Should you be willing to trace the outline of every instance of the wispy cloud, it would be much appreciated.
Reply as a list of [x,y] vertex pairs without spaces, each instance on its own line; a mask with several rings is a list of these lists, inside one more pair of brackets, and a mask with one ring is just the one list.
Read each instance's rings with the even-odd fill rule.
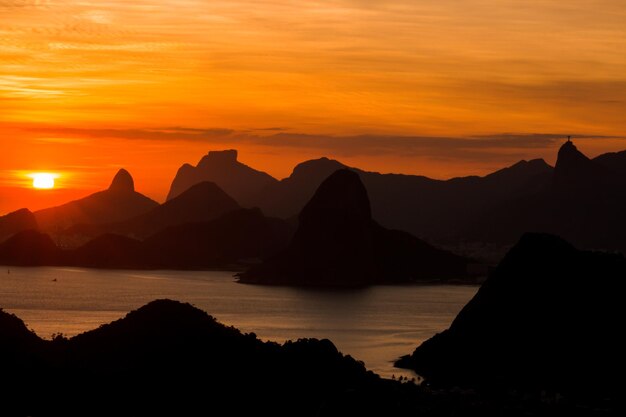
[[230,129],[212,128],[200,129],[196,128],[174,127],[155,129],[85,129],[58,127],[36,127],[28,129],[32,132],[64,138],[79,138],[97,140],[115,139],[175,142],[185,141],[204,144],[208,146],[229,144],[233,146],[246,146],[250,145],[294,150],[301,149],[318,151],[319,153],[350,157],[380,155],[400,155],[404,157],[414,156],[463,161],[487,159],[494,155],[501,158],[502,152],[525,154],[533,151],[552,148],[565,140],[568,135],[572,135],[576,140],[603,140],[610,139],[626,141],[626,137],[565,132],[561,133],[508,133],[462,137],[442,136],[364,135],[339,136],[335,135],[317,135],[287,132],[275,133],[275,130],[239,131]]

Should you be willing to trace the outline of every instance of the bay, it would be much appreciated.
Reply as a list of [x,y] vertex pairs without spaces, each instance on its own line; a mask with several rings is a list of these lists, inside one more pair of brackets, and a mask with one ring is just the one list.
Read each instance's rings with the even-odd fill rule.
[[330,339],[340,351],[364,362],[367,368],[384,377],[412,375],[408,372],[393,368],[393,361],[402,355],[411,353],[420,343],[449,326],[462,307],[474,296],[478,287],[437,285],[429,286],[379,286],[355,290],[334,291],[245,285],[237,283],[230,271],[118,271],[52,267],[30,268],[3,267],[0,277],[0,308],[21,318],[29,328],[45,339],[56,333],[73,336],[117,319],[155,299],[167,298],[189,303],[209,313],[223,324],[235,326],[243,332],[255,332],[260,339],[281,342],[307,337]]

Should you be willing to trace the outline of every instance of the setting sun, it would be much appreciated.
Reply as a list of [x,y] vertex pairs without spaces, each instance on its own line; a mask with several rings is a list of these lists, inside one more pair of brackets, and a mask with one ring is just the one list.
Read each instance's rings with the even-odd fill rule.
[[32,187],[38,189],[50,189],[54,188],[55,184],[55,180],[59,175],[48,173],[36,173],[29,176],[33,179]]

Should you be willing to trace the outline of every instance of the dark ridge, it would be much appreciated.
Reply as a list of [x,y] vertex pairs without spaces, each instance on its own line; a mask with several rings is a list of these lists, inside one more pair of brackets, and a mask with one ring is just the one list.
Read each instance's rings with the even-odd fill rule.
[[485,387],[492,389],[519,389],[539,392],[544,390],[566,396],[571,401],[586,398],[618,398],[619,383],[624,368],[620,366],[625,345],[618,329],[622,326],[621,290],[626,274],[626,261],[622,255],[577,250],[559,237],[543,234],[526,234],[508,253],[472,300],[466,305],[448,329],[425,342],[412,354],[397,361],[397,366],[413,369],[433,384],[440,386]]
[[316,416],[322,407],[338,407],[357,410],[368,408],[377,412],[402,409],[391,399],[407,396],[399,391],[412,392],[412,388],[400,389],[402,384],[383,381],[365,369],[362,363],[341,354],[329,340],[303,339],[281,345],[258,340],[254,334],[243,334],[237,329],[220,324],[214,318],[190,305],[168,300],[156,300],[112,323],[69,339],[58,337],[53,342],[43,342],[27,330],[19,319],[0,311],[0,362],[3,366],[3,379],[29,383],[21,386],[11,385],[4,391],[3,412],[9,415],[53,416],[58,415],[156,415],[194,415],[216,409],[226,411],[231,415],[270,414],[280,416],[292,416],[295,410],[301,416]]
[[226,213],[240,208],[238,203],[215,184],[205,181],[194,185],[181,194],[148,212],[112,228],[117,232],[141,238],[147,237],[168,227],[191,222],[203,222],[212,220]]
[[203,157],[196,167],[186,164],[179,169],[171,185],[167,200],[175,198],[195,184],[205,181],[213,182],[235,199],[239,203],[247,207],[252,207],[258,196],[264,188],[278,181],[266,173],[255,170],[237,160],[237,150],[226,150],[224,151],[212,151],[207,155]]
[[168,227],[145,240],[141,241],[121,235],[105,233],[75,249],[67,250],[60,250],[48,235],[34,231],[21,232],[0,245],[0,264],[41,266],[46,265],[64,265],[97,268],[130,269],[157,269],[202,270],[216,268],[230,268],[239,269],[244,265],[255,263],[284,249],[292,236],[292,228],[283,220],[265,217],[259,209],[239,209],[227,213],[213,220],[205,222],[192,222]]
[[0,264],[8,265],[27,266],[58,265],[63,263],[64,257],[63,252],[59,249],[48,235],[34,230],[28,230],[16,234],[2,243],[0,243]]
[[30,210],[24,208],[0,217],[0,243],[15,234],[27,230],[34,230],[38,229],[38,225],[34,215]]
[[100,236],[71,252],[69,257],[71,264],[82,267],[97,268],[132,269],[143,266],[144,268],[151,266],[146,261],[145,253],[142,242],[125,236],[110,234],[105,234]]
[[97,226],[113,223],[121,222],[145,213],[158,206],[157,202],[135,191],[133,179],[127,171],[122,169],[116,175],[109,189],[95,193],[84,198],[67,203],[60,206],[37,211],[34,214],[41,230],[56,236],[76,225]]
[[286,247],[293,233],[291,227],[283,220],[265,217],[259,209],[240,209],[225,214],[212,221],[200,223],[188,223],[168,228],[152,236],[145,241],[144,250],[148,255],[146,262],[153,267],[180,269],[200,269],[240,266],[248,262],[257,262],[282,250]]
[[610,180],[610,173],[601,165],[590,159],[578,150],[572,141],[567,140],[561,147],[558,153],[558,157],[554,173],[553,187],[557,190],[568,190],[593,187]]
[[604,154],[597,157],[592,160],[606,169],[621,177],[622,180],[626,181],[626,151],[619,152],[613,152]]
[[367,192],[357,173],[347,169],[342,169],[335,172],[322,183],[313,197],[300,213],[298,229],[288,248],[283,252],[241,274],[240,281],[245,283],[312,286],[362,286],[374,284],[425,281],[436,281],[447,278],[466,279],[468,260],[435,248],[406,233],[384,229],[373,221]]

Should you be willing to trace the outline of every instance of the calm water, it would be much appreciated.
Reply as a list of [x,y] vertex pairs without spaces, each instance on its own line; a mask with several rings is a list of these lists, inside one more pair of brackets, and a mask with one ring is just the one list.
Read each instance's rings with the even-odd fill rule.
[[383,376],[406,374],[392,367],[392,361],[401,355],[409,353],[421,342],[447,327],[465,304],[476,293],[477,287],[457,286],[385,286],[353,291],[331,292],[287,288],[244,285],[234,282],[231,272],[129,271],[111,271],[59,268],[10,268],[4,267],[0,276],[0,308],[15,314],[40,336],[48,339],[54,332],[72,336],[124,316],[127,312],[157,298],[169,298],[188,302],[216,317],[222,323],[235,326],[244,332],[255,332],[261,339],[281,342],[302,337],[329,338],[343,352],[365,362],[367,368]]

